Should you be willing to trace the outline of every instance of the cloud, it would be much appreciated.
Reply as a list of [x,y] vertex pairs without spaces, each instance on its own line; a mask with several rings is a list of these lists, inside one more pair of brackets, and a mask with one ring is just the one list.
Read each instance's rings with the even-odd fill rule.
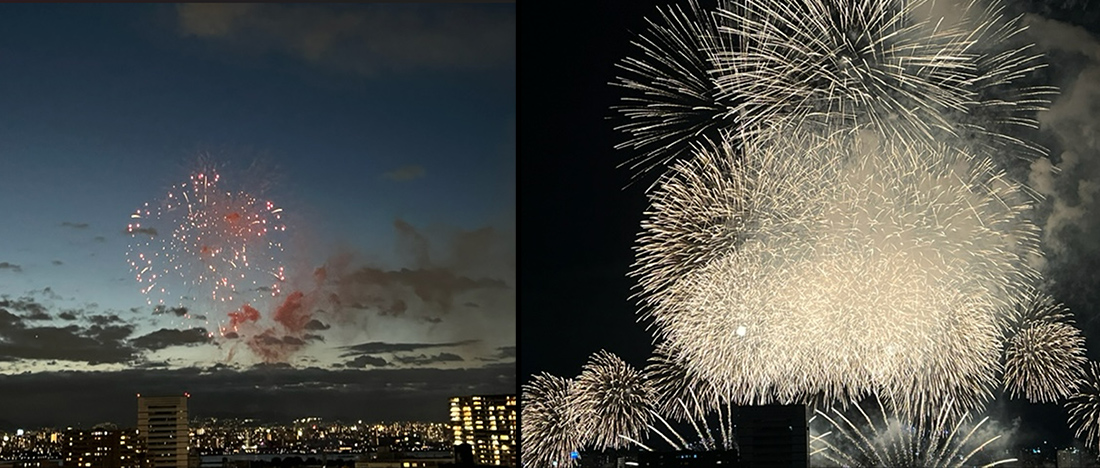
[[201,328],[194,328],[186,330],[168,329],[164,328],[148,334],[131,340],[131,344],[138,348],[153,350],[157,350],[175,346],[188,346],[208,343],[212,341],[207,331]]
[[346,352],[342,355],[346,357],[357,355],[369,355],[385,353],[406,352],[416,351],[426,349],[453,347],[459,347],[477,343],[481,340],[465,340],[461,341],[444,343],[399,343],[371,342],[348,346],[344,346],[340,348]]
[[88,318],[91,323],[95,325],[105,326],[109,325],[113,323],[122,323],[123,321],[120,317],[114,314],[108,315],[93,315]]
[[60,327],[28,327],[22,317],[18,317],[4,309],[0,309],[0,359],[64,360],[83,362],[90,364],[129,362],[134,356],[134,350],[125,345],[123,340],[133,332],[133,326],[103,326],[95,325],[86,329],[75,325]]
[[77,223],[65,221],[67,222],[61,222],[61,226],[68,227],[76,229],[85,229],[89,227],[89,223]]
[[161,315],[170,313],[178,317],[182,317],[188,315],[189,310],[185,307],[179,307],[169,308],[162,305],[158,305],[154,307],[153,315]]
[[498,353],[497,357],[501,359],[508,358],[515,358],[517,355],[517,346],[503,346],[498,348]]
[[22,316],[25,320],[34,320],[38,321],[43,320],[49,320],[53,318],[47,313],[43,311],[34,311]]
[[346,367],[355,368],[363,368],[367,366],[380,367],[390,366],[391,364],[382,358],[366,355],[362,355],[345,363]]
[[63,264],[63,262],[59,260],[53,260],[51,263],[56,266],[64,265]]
[[395,356],[396,360],[404,364],[415,365],[423,365],[446,362],[456,362],[465,361],[462,357],[452,353],[441,353],[434,356],[429,356],[422,354],[415,356]]
[[129,228],[125,230],[122,233],[128,235],[145,234],[155,238],[158,234],[157,230],[154,228]]
[[183,35],[219,43],[250,53],[277,53],[293,56],[307,63],[363,75],[421,70],[478,70],[514,63],[516,31],[514,5],[442,5],[381,4],[359,5],[222,4],[182,4],[177,7],[179,32]]
[[10,270],[14,272],[21,272],[22,270],[20,266],[15,264],[12,264],[8,262],[0,262],[0,270],[6,270],[4,269]]
[[29,297],[23,297],[15,300],[7,299],[0,299],[0,308],[4,308],[17,311],[40,315],[46,313],[46,308],[42,304],[35,301]]
[[385,173],[382,176],[387,179],[400,182],[412,180],[420,178],[425,175],[425,171],[423,167],[419,165],[405,165]]
[[[103,236],[95,236],[93,239],[94,241],[99,242],[106,242],[106,238]],[[155,236],[155,228],[153,231],[153,232]]]
[[77,317],[73,312],[69,311],[63,311],[57,316],[63,320],[72,321],[77,319]]
[[323,323],[316,319],[312,319],[303,326],[304,330],[328,330],[331,326]]

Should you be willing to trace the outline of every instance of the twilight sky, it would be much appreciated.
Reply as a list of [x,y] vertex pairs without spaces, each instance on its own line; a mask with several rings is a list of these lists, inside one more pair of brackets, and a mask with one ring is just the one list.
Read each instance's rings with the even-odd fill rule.
[[[11,5],[0,6],[0,214],[0,425],[133,423],[133,393],[191,393],[195,416],[259,413],[275,419],[314,415],[355,419],[444,419],[448,395],[515,391],[516,316],[516,67],[515,4],[453,5]],[[278,296],[266,288],[246,288],[225,302],[206,297],[212,282],[168,278],[166,292],[143,293],[127,257],[165,246],[177,253],[156,266],[200,272],[211,260],[179,246],[170,234],[182,212],[141,220],[158,231],[127,232],[132,213],[146,205],[161,206],[197,173],[211,174],[212,166],[220,176],[216,192],[249,193],[260,207],[271,201],[286,228],[248,246],[253,257],[247,274],[284,268]],[[227,223],[250,214],[272,219],[271,209],[244,208],[212,216]]]
[[[524,164],[520,173],[523,268],[520,279],[522,320],[521,384],[542,371],[563,377],[575,377],[592,354],[606,348],[636,367],[644,366],[653,349],[646,322],[638,323],[637,307],[631,298],[635,282],[627,276],[635,257],[633,250],[647,204],[643,189],[657,178],[658,171],[631,184],[632,170],[616,167],[637,153],[612,148],[624,138],[613,126],[623,122],[611,109],[625,93],[610,84],[617,75],[616,62],[637,52],[630,42],[646,29],[645,17],[657,18],[656,5],[687,5],[686,1],[655,0],[625,4],[592,4],[579,16],[575,8],[549,5],[531,6],[530,13],[539,21],[525,22],[524,37],[552,37],[556,40],[524,43],[525,56],[539,57],[524,63],[524,76],[554,77],[535,92],[522,92],[524,108],[541,110],[522,117]],[[1040,77],[1063,90],[1049,111],[1038,116],[1042,127],[1035,137],[1050,150],[1048,158],[1036,162],[1024,161],[1008,170],[1029,183],[1047,197],[1037,212],[1035,222],[1042,227],[1048,292],[1071,309],[1086,335],[1090,360],[1100,357],[1100,125],[1100,4],[1080,0],[1006,0],[1010,13],[1024,14],[1029,36],[1050,65]],[[1005,435],[1020,443],[1071,443],[1063,407],[1055,404],[1040,405],[1000,397],[987,413],[1006,427]],[[570,24],[568,34],[561,34],[561,24]]]

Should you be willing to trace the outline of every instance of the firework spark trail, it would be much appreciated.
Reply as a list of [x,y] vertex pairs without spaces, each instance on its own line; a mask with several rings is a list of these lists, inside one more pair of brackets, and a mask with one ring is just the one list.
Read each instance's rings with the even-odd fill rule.
[[1048,403],[1063,399],[1075,392],[1082,379],[1082,372],[1087,360],[1085,353],[1085,340],[1080,330],[1073,326],[1072,315],[1069,310],[1045,293],[1035,290],[1024,297],[1018,306],[1012,309],[1006,320],[1004,354],[1004,384],[1011,398],[1021,395],[1033,402]]
[[259,199],[244,191],[227,190],[215,168],[207,167],[192,174],[189,181],[172,187],[164,199],[158,203],[146,204],[132,214],[128,232],[134,237],[128,255],[128,261],[144,294],[149,295],[149,302],[165,303],[166,299],[182,302],[185,297],[216,302],[245,301],[258,297],[278,295],[282,283],[285,279],[284,270],[277,257],[283,249],[278,235],[285,230],[281,209],[269,201]]
[[947,405],[959,412],[980,408],[991,395],[997,376],[1000,354],[999,314],[1037,275],[1029,261],[1039,256],[1037,228],[1025,219],[1031,201],[986,160],[943,147],[916,151],[867,137],[818,139],[791,131],[784,140],[748,143],[739,158],[728,143],[696,147],[695,159],[675,166],[651,195],[652,206],[640,237],[636,269],[645,316],[653,320],[657,337],[673,345],[703,380],[724,384],[737,403],[792,402],[818,392],[836,400],[853,400],[868,392],[883,394],[902,410],[922,417],[930,409]]
[[651,422],[654,391],[642,373],[611,353],[602,350],[591,357],[576,380],[576,389],[573,403],[583,428],[582,444],[599,449],[624,447],[628,444],[620,435],[637,439]]
[[1034,111],[1049,105],[1050,88],[1021,88],[1015,84],[1041,66],[1036,55],[1029,55],[1027,45],[1004,51],[983,51],[994,39],[1005,45],[1024,29],[1019,19],[1004,19],[1001,7],[981,8],[976,0],[964,3],[962,19],[958,24],[946,25],[944,19],[928,16],[935,7],[931,1],[859,0],[744,0],[722,2],[718,10],[720,36],[729,36],[713,43],[738,45],[713,51],[713,80],[721,89],[716,101],[742,101],[728,112],[741,118],[746,134],[776,133],[785,126],[817,127],[824,131],[870,129],[900,143],[926,145],[961,136],[980,135],[987,140],[1024,144],[1006,133],[1012,125],[1034,126]]
[[575,382],[571,379],[560,378],[544,372],[534,376],[529,383],[523,385],[521,417],[521,459],[524,467],[534,467],[541,468],[555,466],[565,468],[573,466],[574,462],[570,455],[572,451],[581,448],[581,432],[573,401]]
[[1075,430],[1075,436],[1082,441],[1089,447],[1095,449],[1100,448],[1100,363],[1091,360],[1084,368],[1085,377],[1077,390],[1064,404],[1068,411],[1068,422],[1070,427]]
[[731,115],[732,100],[718,98],[719,88],[711,77],[712,53],[730,48],[718,33],[719,23],[713,12],[703,10],[696,0],[691,0],[686,10],[678,6],[658,10],[660,20],[648,20],[648,29],[633,43],[640,53],[638,58],[626,58],[616,65],[622,73],[613,85],[624,88],[628,93],[615,108],[627,121],[615,128],[628,136],[625,142],[616,145],[616,149],[631,148],[641,153],[626,163],[640,172],[662,166],[688,152],[691,144],[703,136],[717,140],[720,131],[732,128],[736,121]]
[[681,421],[701,417],[719,408],[721,401],[718,397],[716,386],[699,378],[695,372],[684,362],[682,357],[666,343],[660,343],[644,370],[646,379],[654,389],[656,412],[671,419]]
[[[977,461],[973,458],[1002,436],[998,435],[983,441],[979,439],[971,443],[975,433],[987,422],[987,417],[963,432],[964,418],[953,424],[952,418],[945,410],[926,422],[913,421],[904,415],[888,410],[881,400],[877,400],[879,413],[873,417],[859,405],[854,405],[859,416],[849,416],[835,409],[826,412],[818,410],[810,421],[812,431],[819,432],[812,423],[819,417],[831,426],[832,430],[811,437],[811,451],[814,466],[834,463],[839,466],[869,467],[874,466],[907,467],[954,467],[971,466]],[[982,465],[988,467],[1016,461],[1015,459],[1005,459]],[[834,433],[835,444],[829,440]]]
[[[739,448],[734,432],[733,415],[733,406],[718,404],[708,405],[714,410],[707,413],[695,413],[683,399],[675,399],[670,403],[681,407],[683,412],[692,416],[687,417],[698,439],[689,443],[682,434],[672,426],[667,418],[659,411],[651,410],[654,419],[662,423],[664,430],[654,424],[648,425],[650,440],[657,436],[666,443],[674,450],[701,450],[705,451],[732,450],[738,450]],[[624,439],[647,451],[656,450],[632,437],[620,435]],[[707,418],[715,418],[716,425],[713,430]],[[723,405],[726,409],[723,413]]]

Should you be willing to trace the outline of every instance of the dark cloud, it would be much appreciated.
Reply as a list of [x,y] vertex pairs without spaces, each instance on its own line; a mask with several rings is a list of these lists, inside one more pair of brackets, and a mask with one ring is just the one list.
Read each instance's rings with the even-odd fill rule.
[[323,336],[314,334],[307,334],[309,333],[302,335],[302,339],[306,341],[319,341],[324,342],[325,340]]
[[383,174],[383,177],[387,179],[400,182],[412,180],[423,177],[425,175],[425,171],[423,167],[419,165],[405,165]]
[[112,323],[120,323],[124,321],[118,316],[114,314],[108,315],[95,315],[88,317],[90,322],[95,325],[106,326]]
[[[444,311],[452,310],[454,297],[462,293],[482,289],[503,289],[508,287],[502,280],[486,278],[477,279],[461,276],[450,270],[440,268],[390,271],[369,267],[362,267],[342,279],[341,287],[347,290],[368,291],[372,287],[391,291],[395,288],[409,288],[421,301],[435,305]],[[396,300],[391,303],[391,308],[382,309],[383,315],[397,315],[406,310],[407,306],[404,301]]]
[[72,321],[77,319],[77,317],[75,313],[71,311],[63,311],[57,316],[61,319],[69,321]]
[[158,350],[173,346],[185,346],[202,344],[211,342],[208,332],[204,329],[200,328],[193,328],[188,330],[166,329],[162,329],[134,339],[130,341],[134,347],[151,350]]
[[222,335],[222,336],[227,339],[238,339],[240,336],[235,332],[227,332]]
[[306,330],[327,330],[331,328],[331,326],[323,323],[316,319],[312,319],[302,327]]
[[109,326],[105,327],[96,325],[86,329],[73,325],[62,327],[28,327],[23,318],[16,316],[4,309],[0,309],[0,356],[4,359],[63,360],[83,362],[91,364],[129,362],[134,356],[134,350],[124,344],[123,340],[133,332],[133,326]]
[[[106,242],[106,238],[103,236],[95,236],[93,239],[94,241],[99,242]],[[154,235],[155,233],[155,228],[153,231]]]
[[422,320],[423,320],[430,323],[436,324],[440,323],[444,320],[443,319],[439,317],[423,317]]
[[155,237],[159,234],[155,228],[130,228],[123,231],[123,234],[129,235],[144,234]]
[[63,265],[63,262],[59,260],[53,260],[52,263],[53,265],[58,266]]
[[178,317],[182,317],[188,314],[189,310],[185,307],[177,307],[169,308],[162,305],[158,305],[154,307],[153,315],[159,315],[166,314],[170,313]]
[[442,343],[398,343],[370,342],[350,346],[346,346],[339,348],[345,351],[343,356],[369,355],[385,353],[406,352],[437,348],[457,347],[469,345],[479,342],[481,340],[465,340],[456,342]]
[[53,319],[47,312],[37,310],[24,315],[22,317],[27,320],[48,320]]
[[70,222],[66,221],[61,223],[61,226],[68,227],[76,229],[84,229],[89,227],[89,223],[78,223]]
[[23,297],[15,300],[7,299],[0,300],[0,308],[4,308],[11,310],[30,313],[38,315],[46,313],[46,307],[29,297]]
[[177,7],[179,29],[182,34],[217,42],[244,52],[260,53],[275,52],[290,55],[309,63],[364,75],[428,69],[482,69],[515,63],[515,20],[514,5],[415,5],[407,4],[338,6],[259,4],[184,4]]
[[0,270],[10,270],[14,272],[22,272],[20,265],[12,264],[8,262],[0,262]]
[[415,356],[395,356],[396,360],[404,364],[413,365],[423,365],[446,362],[456,362],[465,361],[462,357],[452,353],[441,353],[434,356],[429,356],[422,354]]
[[352,360],[347,362],[345,366],[352,368],[363,368],[367,366],[380,367],[390,366],[391,364],[382,358],[365,355],[361,355]]
[[517,346],[504,346],[502,347],[498,347],[498,357],[503,359],[504,358],[515,358],[517,355]]
[[467,302],[463,304],[465,307],[474,308],[478,308],[480,307],[477,303],[471,302]]

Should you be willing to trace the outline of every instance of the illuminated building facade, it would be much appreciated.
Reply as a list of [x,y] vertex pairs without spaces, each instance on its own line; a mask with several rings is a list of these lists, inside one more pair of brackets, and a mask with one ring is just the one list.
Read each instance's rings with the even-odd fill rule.
[[132,429],[120,430],[93,429],[88,431],[82,430],[69,430],[64,435],[64,467],[93,468],[142,468],[144,459],[137,436],[137,431]]
[[143,397],[138,395],[138,435],[149,461],[150,468],[188,468],[188,449],[189,441],[187,396],[153,397]]
[[456,446],[463,443],[469,444],[472,448],[475,463],[489,465],[517,466],[516,459],[516,395],[488,395],[476,396],[453,397],[450,401],[450,418]]

